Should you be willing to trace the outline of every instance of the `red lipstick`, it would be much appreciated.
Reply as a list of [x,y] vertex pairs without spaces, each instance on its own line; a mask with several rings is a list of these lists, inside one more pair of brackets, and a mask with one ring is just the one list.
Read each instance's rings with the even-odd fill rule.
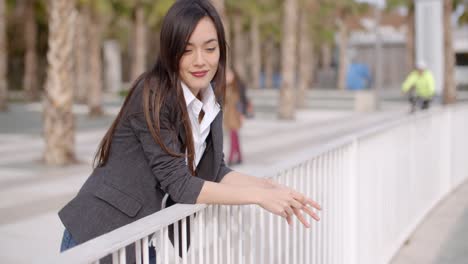
[[209,71],[199,71],[195,72],[191,72],[192,75],[197,78],[201,78],[205,76],[208,72]]

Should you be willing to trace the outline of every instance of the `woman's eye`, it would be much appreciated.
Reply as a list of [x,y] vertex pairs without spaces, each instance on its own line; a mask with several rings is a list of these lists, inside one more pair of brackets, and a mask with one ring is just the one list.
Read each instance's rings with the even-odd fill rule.
[[214,47],[212,48],[207,48],[207,51],[212,52],[216,50],[216,48]]
[[192,51],[192,50],[187,49],[183,51],[185,52],[183,53],[188,53]]

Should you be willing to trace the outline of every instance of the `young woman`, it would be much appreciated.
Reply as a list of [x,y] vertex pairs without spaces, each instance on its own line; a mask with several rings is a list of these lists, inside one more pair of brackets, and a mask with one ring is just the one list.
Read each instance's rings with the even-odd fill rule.
[[196,203],[233,205],[256,204],[290,222],[294,214],[304,225],[309,226],[302,212],[320,220],[311,207],[320,208],[318,204],[302,194],[270,181],[232,171],[224,163],[222,132],[222,111],[221,107],[225,89],[226,45],[221,19],[208,0],[178,0],[169,10],[163,21],[160,38],[160,54],[154,66],[136,80],[115,120],[101,142],[95,161],[95,168],[76,196],[58,214],[65,227],[62,251],[161,210],[164,196],[168,195],[171,202],[192,204]]
[[224,104],[224,127],[228,132],[230,136],[230,149],[228,157],[228,165],[233,165],[242,163],[242,156],[240,148],[239,131],[242,126],[243,118],[244,118],[241,104],[244,104],[241,101],[240,80],[235,72],[229,69],[228,68],[226,75],[226,90]]

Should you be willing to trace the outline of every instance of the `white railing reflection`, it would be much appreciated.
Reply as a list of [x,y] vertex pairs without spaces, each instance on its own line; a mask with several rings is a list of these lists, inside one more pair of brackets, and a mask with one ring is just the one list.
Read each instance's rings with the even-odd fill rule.
[[[356,133],[339,139],[312,150],[308,149],[294,157],[289,157],[265,174],[275,175],[276,180],[301,191],[320,203],[324,209],[320,214],[322,220],[306,230],[297,220],[289,227],[285,220],[266,212],[257,206],[183,205],[178,204],[69,250],[51,262],[57,263],[97,263],[106,256],[111,255],[114,263],[124,264],[131,249],[136,255],[137,263],[148,263],[148,245],[155,245],[157,263],[207,263],[305,263],[331,264],[338,263],[387,263],[414,229],[434,206],[468,177],[468,164],[464,155],[468,148],[468,106],[458,106],[414,115]],[[169,232],[174,232],[174,247],[168,238]]]

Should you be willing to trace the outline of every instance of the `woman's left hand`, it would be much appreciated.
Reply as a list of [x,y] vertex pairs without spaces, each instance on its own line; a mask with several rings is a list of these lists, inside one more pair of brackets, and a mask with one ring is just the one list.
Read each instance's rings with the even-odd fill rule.
[[[299,208],[292,208],[295,215],[302,224],[307,227],[310,227],[310,225],[305,218],[301,210],[310,216],[317,221],[321,220],[316,213],[311,209],[311,207],[321,211],[321,206],[316,202],[310,198],[299,192],[285,185],[276,182],[270,179],[266,179],[266,184],[271,188],[278,188],[285,189],[291,192],[295,200],[296,200],[302,204],[302,208],[298,209]],[[292,224],[291,214],[287,218],[288,224]]]

